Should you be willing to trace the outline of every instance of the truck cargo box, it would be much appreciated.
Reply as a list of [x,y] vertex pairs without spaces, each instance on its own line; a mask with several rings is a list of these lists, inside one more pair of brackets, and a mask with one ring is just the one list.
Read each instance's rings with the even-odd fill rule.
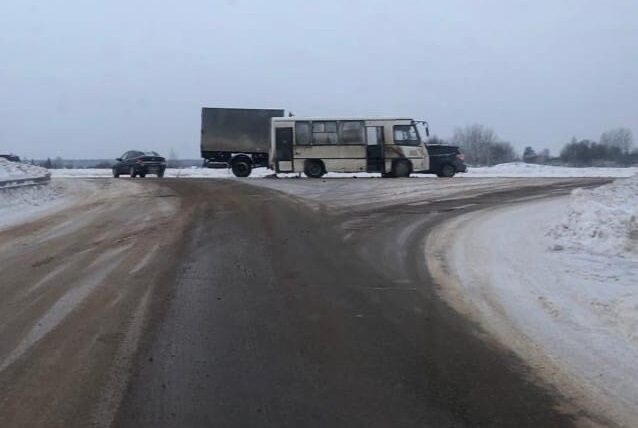
[[253,109],[231,108],[202,108],[201,144],[201,155],[208,162],[229,162],[234,154],[243,153],[253,155],[258,159],[264,158],[265,165],[267,162],[267,158],[270,147],[270,126],[271,118],[284,116],[284,109]]

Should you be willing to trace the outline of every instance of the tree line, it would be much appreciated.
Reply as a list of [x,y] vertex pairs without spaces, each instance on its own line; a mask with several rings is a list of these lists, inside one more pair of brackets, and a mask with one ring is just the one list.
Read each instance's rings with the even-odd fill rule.
[[604,132],[597,141],[587,139],[579,140],[574,138],[563,146],[558,156],[552,157],[548,148],[537,151],[531,146],[527,146],[520,157],[510,142],[501,140],[493,129],[479,124],[475,124],[460,128],[456,128],[449,141],[436,136],[430,138],[428,144],[450,144],[458,146],[465,155],[466,162],[473,166],[486,166],[515,161],[543,164],[577,166],[624,166],[638,164],[638,149],[632,147],[634,142],[631,130],[624,128],[617,128]]

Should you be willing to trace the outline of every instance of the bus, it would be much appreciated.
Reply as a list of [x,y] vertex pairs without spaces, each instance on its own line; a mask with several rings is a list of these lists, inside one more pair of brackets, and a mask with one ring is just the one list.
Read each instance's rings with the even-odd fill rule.
[[275,117],[271,120],[271,146],[269,158],[269,167],[277,173],[303,173],[310,178],[319,178],[328,172],[341,172],[352,173],[359,172],[380,173],[385,177],[407,177],[412,173],[428,171],[430,167],[427,148],[420,135],[419,128],[423,129],[428,137],[427,122],[404,118],[315,118]]

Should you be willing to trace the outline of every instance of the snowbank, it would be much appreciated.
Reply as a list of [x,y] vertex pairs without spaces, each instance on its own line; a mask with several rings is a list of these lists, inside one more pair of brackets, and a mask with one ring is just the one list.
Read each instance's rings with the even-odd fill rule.
[[638,175],[630,178],[617,180],[610,184],[593,189],[576,189],[572,193],[569,201],[567,215],[546,233],[552,240],[551,248],[558,251],[563,250],[584,251],[595,254],[610,255],[632,258],[638,258]]
[[556,178],[563,177],[567,178],[572,177],[629,177],[638,174],[638,167],[621,168],[601,167],[588,167],[580,168],[531,164],[520,162],[511,162],[488,167],[484,167],[468,168],[468,172],[459,176],[472,177],[541,177]]
[[52,184],[44,186],[24,186],[0,190],[0,230],[28,220],[34,216],[40,214],[44,215],[52,210],[60,207],[64,202],[64,189],[59,185]]
[[25,186],[0,189],[0,231],[28,222],[34,221],[54,214],[60,211],[79,204],[88,204],[107,198],[116,198],[137,196],[149,187],[136,182],[126,181],[87,180],[67,179],[52,179],[48,185],[34,186]]
[[34,179],[44,177],[48,174],[48,170],[44,168],[32,165],[14,162],[11,162],[3,158],[0,158],[0,182],[21,179]]

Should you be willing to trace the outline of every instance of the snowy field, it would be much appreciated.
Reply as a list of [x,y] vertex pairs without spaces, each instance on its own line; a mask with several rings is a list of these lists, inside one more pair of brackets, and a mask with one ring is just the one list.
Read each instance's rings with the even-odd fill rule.
[[638,177],[631,177],[591,190],[577,189],[570,196],[520,204],[501,209],[481,211],[453,220],[429,238],[426,252],[444,252],[444,260],[428,260],[429,269],[444,283],[443,294],[457,309],[473,318],[502,343],[532,363],[547,380],[555,384],[567,394],[624,426],[633,426],[638,418],[638,282]]
[[[473,178],[486,177],[490,178],[503,177],[519,178],[530,177],[564,178],[579,177],[628,177],[638,173],[638,167],[624,168],[575,168],[528,164],[516,162],[487,167],[471,168],[467,173],[457,174],[458,178]],[[234,178],[232,172],[228,169],[213,169],[193,167],[192,168],[166,169],[165,177],[200,177],[223,178]],[[50,171],[53,177],[85,177],[89,178],[104,177],[112,177],[112,171],[108,169],[58,169]],[[380,174],[364,173],[327,173],[324,178],[349,178],[353,177],[362,178],[380,177]],[[272,175],[274,171],[263,168],[256,168],[249,178],[261,178]],[[414,177],[437,178],[434,174],[413,174]],[[296,177],[298,174],[279,174],[278,177]]]

